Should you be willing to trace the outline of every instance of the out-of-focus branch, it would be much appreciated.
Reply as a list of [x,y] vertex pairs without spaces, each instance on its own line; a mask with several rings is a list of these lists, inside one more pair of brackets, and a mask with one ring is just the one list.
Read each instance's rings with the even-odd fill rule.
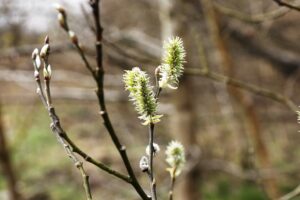
[[1,110],[1,104],[0,106],[0,165],[2,169],[3,173],[7,179],[8,188],[9,194],[11,200],[20,200],[21,198],[17,188],[17,183],[16,179],[15,172],[13,169],[12,163],[10,158],[10,154],[6,141],[2,119]]
[[267,38],[260,36],[258,31],[252,26],[240,23],[236,22],[230,23],[226,28],[229,32],[231,37],[235,40],[241,45],[243,49],[247,50],[250,53],[270,62],[274,67],[285,74],[289,75],[293,73],[300,68],[300,61],[299,56],[294,52],[290,51],[286,49],[282,49]]
[[290,192],[279,198],[279,200],[289,200],[294,198],[300,195],[300,185],[298,185],[295,189]]
[[279,93],[274,92],[267,89],[250,84],[240,81],[240,80],[225,76],[214,72],[206,71],[194,68],[191,68],[186,70],[186,74],[191,75],[196,75],[208,78],[213,80],[219,82],[233,86],[238,87],[245,90],[261,96],[266,97],[281,103],[285,105],[292,111],[296,111],[298,108],[294,102],[290,99]]
[[287,8],[280,8],[275,10],[260,14],[250,15],[245,14],[237,10],[232,9],[224,6],[219,3],[215,2],[214,5],[215,8],[221,13],[226,15],[240,20],[243,21],[251,23],[259,23],[267,21],[271,21],[279,18],[283,16],[289,12],[291,10]]
[[300,12],[300,7],[296,6],[298,5],[293,5],[289,3],[287,3],[282,0],[272,0],[280,6],[283,6],[289,8]]

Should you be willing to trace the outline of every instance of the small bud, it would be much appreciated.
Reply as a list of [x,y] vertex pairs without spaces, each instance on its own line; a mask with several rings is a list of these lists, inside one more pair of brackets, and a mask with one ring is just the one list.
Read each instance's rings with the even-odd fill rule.
[[40,70],[41,62],[38,49],[37,48],[35,49],[34,50],[32,54],[32,59],[34,63],[34,65],[35,71],[39,71]]
[[148,158],[145,156],[143,156],[140,161],[139,166],[142,171],[143,172],[147,172],[149,169],[149,165]]
[[68,33],[71,40],[73,44],[76,44],[74,45],[78,44],[78,39],[75,33],[76,32],[70,31]]
[[58,13],[57,18],[60,25],[63,29],[67,30],[68,29],[67,26],[66,20],[64,15],[62,13]]
[[60,13],[65,14],[66,13],[64,8],[59,4],[55,4],[54,6],[56,10]]
[[35,60],[37,55],[38,55],[39,51],[36,47],[32,53],[32,60]]
[[52,73],[52,69],[50,63],[47,68],[47,70],[49,74],[50,78],[51,78]]
[[34,77],[37,79],[39,79],[39,72],[36,70],[34,70]]
[[41,62],[40,57],[41,56],[37,55],[35,60],[36,66],[36,70],[39,71],[40,71],[41,66]]
[[155,76],[158,77],[160,73],[160,70],[161,66],[158,66],[155,70]]
[[47,35],[44,40],[44,44],[49,44],[49,36]]
[[42,48],[40,52],[40,56],[43,60],[44,59],[48,56],[50,52],[50,48],[49,44],[45,44]]
[[67,31],[68,30],[67,19],[67,15],[65,10],[61,5],[57,4],[56,3],[55,7],[58,12],[59,12],[57,16],[58,20],[59,23],[62,28]]
[[[160,149],[159,145],[155,143],[153,143],[153,150],[154,148],[153,153],[154,156],[159,153]],[[150,149],[149,144],[146,148],[146,153],[149,157],[150,155]]]
[[50,80],[51,79],[52,69],[51,71],[51,67],[50,63],[47,67],[46,69],[46,67],[44,68],[43,73],[45,80]]

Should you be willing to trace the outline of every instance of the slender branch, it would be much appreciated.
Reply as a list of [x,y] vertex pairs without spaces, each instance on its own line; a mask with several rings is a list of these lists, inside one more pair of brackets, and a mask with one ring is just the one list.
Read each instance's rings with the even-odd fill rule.
[[90,72],[93,76],[95,79],[95,71],[94,71],[86,57],[85,53],[82,48],[77,42],[75,45],[75,46],[83,61],[86,67]]
[[89,182],[88,180],[89,178],[86,174],[84,169],[83,166],[82,162],[79,161],[72,150],[71,146],[61,137],[60,133],[61,131],[59,126],[59,121],[56,121],[55,116],[55,112],[53,107],[49,107],[49,109],[48,111],[50,116],[52,120],[51,127],[52,132],[55,134],[58,140],[64,148],[66,152],[69,157],[74,163],[74,164],[78,169],[81,173],[83,181],[83,185],[85,190],[87,200],[92,200],[92,197]]
[[172,173],[171,178],[171,183],[169,193],[169,200],[173,200],[173,195],[174,189],[176,178],[175,173],[176,175],[176,168],[175,168]]
[[[85,172],[82,162],[79,161],[71,147],[70,144],[65,141],[61,135],[62,135],[63,132],[65,134],[64,130],[61,128],[60,124],[59,119],[55,113],[55,111],[51,104],[50,86],[51,72],[47,71],[48,62],[48,55],[45,55],[47,56],[43,58],[44,64],[44,70],[46,73],[44,72],[45,90],[46,96],[43,92],[42,88],[41,88],[39,72],[35,71],[38,73],[35,76],[37,82],[37,86],[39,90],[39,94],[42,100],[45,99],[46,103],[47,101],[46,107],[47,109],[52,122],[50,126],[53,133],[56,135],[57,139],[61,144],[64,148],[66,152],[69,157],[73,162],[76,167],[81,173],[83,181],[83,186],[85,190],[87,200],[92,200],[92,198],[88,177]],[[36,67],[37,65],[35,59],[34,60],[34,66]],[[39,70],[40,69],[35,69],[35,70]]]
[[96,59],[97,65],[96,76],[95,80],[97,84],[97,89],[96,93],[98,98],[98,100],[100,107],[100,113],[103,119],[104,124],[110,135],[112,140],[118,151],[123,161],[131,180],[132,185],[140,196],[145,200],[150,199],[144,191],[138,181],[133,170],[130,162],[127,155],[125,146],[121,145],[120,141],[115,132],[106,109],[103,84],[104,80],[103,58],[102,47],[102,34],[103,30],[101,26],[100,17],[100,0],[90,0],[90,3],[92,10],[95,23],[96,35]]
[[[45,104],[48,111],[51,119],[54,123],[56,126],[56,131],[58,131],[59,136],[64,140],[71,146],[72,152],[79,154],[85,160],[93,164],[99,168],[107,172],[108,173],[113,175],[129,183],[130,181],[129,177],[109,168],[109,167],[102,163],[98,162],[88,155],[83,151],[70,139],[66,133],[62,128],[58,117],[55,112],[54,108],[49,106],[49,107]],[[45,96],[42,92],[39,93],[41,99],[46,102]],[[41,84],[36,83],[39,89],[39,91],[42,91]],[[51,89],[49,87],[49,86],[50,85],[46,86],[46,91]],[[48,97],[51,99],[51,96]]]
[[73,31],[70,31],[67,21],[66,12],[62,9],[58,9],[60,15],[64,17],[60,19],[61,27],[67,32],[72,42],[75,46],[77,50],[85,64],[85,65],[92,75],[97,85],[96,96],[97,94],[98,101],[100,108],[100,114],[103,118],[103,122],[107,130],[123,161],[129,175],[129,179],[128,181],[135,189],[140,196],[144,199],[149,199],[149,198],[140,185],[134,173],[127,155],[125,146],[121,145],[119,139],[116,134],[112,125],[108,114],[106,108],[104,93],[104,72],[102,60],[103,56],[102,49],[102,34],[103,30],[101,26],[100,17],[100,7],[99,9],[100,0],[89,0],[89,3],[92,9],[93,16],[95,24],[95,30],[94,32],[96,36],[96,61],[97,65],[96,70],[93,69],[86,58],[85,53],[80,45],[77,37]]
[[231,17],[233,17],[240,20],[251,23],[259,23],[263,22],[277,19],[283,16],[289,12],[290,10],[291,9],[285,8],[281,8],[264,13],[259,14],[249,15],[243,13],[237,10],[234,10],[224,6],[219,3],[214,2],[214,7],[220,12]]
[[[49,72],[50,69],[44,68],[44,72],[45,86],[45,92],[43,90],[40,79],[40,70],[37,66],[36,59],[37,55],[35,54],[33,58],[33,64],[35,68],[35,78],[37,86],[37,91],[44,105],[48,112],[50,118],[52,122],[51,125],[51,130],[56,136],[58,140],[62,145],[69,156],[81,173],[83,180],[83,185],[87,196],[87,200],[91,200],[92,197],[88,180],[90,178],[86,174],[82,164],[77,158],[74,153],[76,153],[83,157],[87,161],[97,166],[101,169],[129,183],[130,182],[130,178],[122,174],[111,169],[105,165],[101,163],[97,162],[77,147],[67,135],[65,131],[62,128],[58,116],[56,115],[54,107],[52,107],[51,102],[50,84],[51,76],[51,71]],[[44,64],[45,68],[48,64],[47,62],[48,56],[47,54],[47,58],[43,58]]]
[[261,96],[269,98],[278,102],[282,103],[287,106],[290,110],[295,111],[298,109],[298,108],[294,102],[281,94],[274,92],[264,88],[261,88],[257,86],[250,84],[248,84],[239,80],[229,77],[213,72],[200,70],[195,68],[188,68],[190,69],[186,69],[186,74],[191,75],[197,75],[211,79],[220,82],[234,86],[248,91]]
[[72,148],[73,151],[78,154],[85,160],[90,163],[105,171],[110,174],[116,176],[116,177],[121,179],[125,181],[126,182],[130,183],[131,181],[129,177],[125,175],[120,173],[120,172],[114,170],[102,163],[97,161],[88,155],[77,146],[76,145],[68,136],[66,133],[62,133],[61,136],[69,143]]
[[154,151],[153,142],[154,144],[154,125],[155,124],[151,123],[149,125],[149,146],[150,150],[149,159],[149,171],[151,194],[152,200],[156,200],[157,199],[156,192],[156,181],[154,177],[153,161]]
[[283,6],[289,8],[300,12],[300,7],[287,3],[281,0],[272,0],[280,6]]

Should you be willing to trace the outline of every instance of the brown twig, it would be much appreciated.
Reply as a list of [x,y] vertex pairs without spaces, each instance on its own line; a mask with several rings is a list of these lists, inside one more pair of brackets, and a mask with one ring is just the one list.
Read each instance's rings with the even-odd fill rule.
[[111,169],[105,165],[101,163],[96,161],[89,156],[85,153],[78,147],[75,144],[67,135],[65,131],[61,127],[59,119],[55,112],[55,110],[51,103],[50,83],[51,77],[51,72],[47,71],[48,61],[47,63],[49,51],[43,59],[44,63],[44,68],[46,72],[44,72],[45,85],[45,92],[43,89],[40,79],[40,67],[36,62],[36,57],[38,56],[36,52],[33,53],[33,62],[35,73],[35,77],[37,85],[37,91],[43,103],[49,114],[49,116],[52,122],[51,125],[51,130],[56,136],[58,140],[62,145],[69,156],[81,173],[83,180],[83,184],[86,194],[87,199],[90,200],[92,199],[88,177],[85,172],[83,165],[77,158],[75,154],[76,153],[83,157],[86,161],[91,163],[103,170],[129,183],[130,183],[130,178],[118,172]]
[[[76,167],[81,173],[83,181],[83,185],[85,190],[87,200],[92,200],[92,196],[91,194],[90,187],[88,179],[89,179],[84,170],[82,162],[80,162],[74,153],[70,144],[65,140],[64,139],[63,135],[67,135],[66,134],[60,125],[59,119],[56,114],[51,102],[50,84],[51,76],[51,71],[49,71],[48,64],[48,57],[50,49],[49,47],[48,50],[47,50],[42,58],[44,63],[44,74],[45,86],[45,90],[44,92],[40,81],[40,66],[36,62],[36,57],[39,56],[34,53],[33,56],[33,60],[35,72],[35,77],[37,84],[38,93],[48,112],[52,122],[50,126],[52,131],[56,136],[58,140],[64,148],[66,152],[69,157],[73,162]],[[47,45],[49,42],[49,40],[47,36],[46,43]]]
[[121,144],[115,132],[106,109],[104,94],[104,72],[102,60],[103,55],[102,52],[102,34],[103,30],[101,26],[100,19],[100,10],[99,6],[100,2],[99,0],[90,0],[89,2],[92,9],[93,16],[95,24],[95,28],[93,28],[94,32],[96,36],[96,61],[97,65],[96,69],[93,69],[89,62],[86,58],[85,53],[82,48],[77,37],[74,32],[70,30],[68,24],[65,9],[58,9],[59,14],[63,14],[64,17],[61,20],[61,26],[68,34],[72,42],[75,46],[83,61],[85,65],[92,75],[97,85],[96,96],[97,94],[98,101],[100,108],[100,112],[99,112],[102,117],[104,125],[107,130],[123,161],[129,175],[129,182],[135,189],[140,196],[144,199],[149,199],[149,198],[140,185],[134,173],[127,155],[126,151],[126,147]]
[[100,15],[100,0],[90,0],[90,4],[92,9],[95,25],[96,33],[96,61],[97,63],[96,76],[95,80],[97,84],[97,89],[96,93],[98,98],[98,100],[100,107],[100,113],[103,119],[104,124],[110,135],[112,140],[118,151],[123,161],[128,173],[129,174],[132,186],[133,186],[142,199],[146,200],[150,198],[144,191],[138,181],[133,170],[130,162],[127,155],[126,151],[126,147],[121,144],[118,138],[112,125],[108,114],[106,108],[105,100],[104,95],[104,89],[103,85],[104,79],[103,58],[102,47],[102,36],[103,30],[101,26]]
[[171,183],[169,193],[169,200],[173,200],[173,195],[174,189],[176,178],[176,170],[177,172],[176,167],[172,172],[171,179]]
[[300,7],[287,3],[281,0],[272,0],[280,6],[283,6],[289,8],[300,12]]
[[211,79],[215,81],[241,88],[248,91],[261,96],[269,98],[278,102],[282,103],[288,107],[291,111],[295,111],[299,109],[298,108],[294,102],[287,97],[286,97],[281,94],[271,91],[267,89],[263,88],[250,84],[245,83],[245,82],[222,75],[218,73],[208,71],[204,71],[199,69],[193,68],[188,68],[190,69],[186,69],[186,74],[191,75],[197,75]]
[[153,147],[154,139],[154,123],[150,123],[149,126],[149,146],[150,150],[149,159],[149,174],[150,182],[151,194],[152,200],[156,200],[157,199],[156,190],[156,181],[154,177],[153,161],[154,151],[154,145]]
[[238,10],[235,10],[224,6],[219,3],[216,3],[215,1],[214,6],[219,12],[228,16],[233,17],[240,20],[250,23],[259,23],[267,21],[271,21],[279,18],[283,16],[289,12],[291,10],[287,8],[281,8],[264,13],[259,14],[249,15],[243,13]]
[[81,173],[83,181],[83,185],[86,193],[86,196],[87,200],[92,200],[92,197],[89,182],[89,177],[85,172],[84,168],[83,167],[83,163],[79,161],[77,157],[75,156],[74,152],[71,147],[69,143],[66,142],[62,136],[62,132],[63,134],[64,132],[60,126],[59,120],[55,113],[55,111],[53,107],[49,107],[48,109],[49,115],[52,121],[51,125],[51,129],[52,131],[56,136],[58,140],[64,148],[67,154],[74,164],[78,169]]

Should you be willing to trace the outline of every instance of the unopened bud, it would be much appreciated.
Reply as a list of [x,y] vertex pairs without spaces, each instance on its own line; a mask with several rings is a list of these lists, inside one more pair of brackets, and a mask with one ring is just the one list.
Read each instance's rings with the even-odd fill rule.
[[61,13],[58,13],[57,18],[60,25],[63,29],[67,30],[68,29],[67,26],[66,20],[65,16]]
[[37,79],[39,79],[39,72],[36,70],[34,70],[34,77]]
[[65,10],[60,4],[56,4],[54,5],[56,10],[60,13],[65,14]]
[[32,53],[32,60],[35,60],[39,52],[37,48],[36,47]]
[[43,73],[45,80],[50,80],[51,78],[52,70],[51,69],[51,65],[49,64],[48,66],[44,68]]
[[149,170],[149,165],[148,158],[145,156],[143,156],[140,161],[139,166],[143,173],[144,172],[145,172]]
[[44,59],[48,56],[50,52],[50,48],[49,44],[45,44],[42,48],[40,52],[40,56],[43,60]]
[[41,66],[41,62],[40,57],[41,56],[37,55],[35,60],[36,66],[36,70],[39,71],[40,71]]
[[[158,144],[154,143],[153,144],[153,155],[155,156],[160,150],[160,148]],[[150,155],[150,149],[149,144],[146,148],[146,153],[149,157]]]
[[47,35],[44,40],[44,44],[49,44],[49,36]]
[[158,66],[155,70],[155,76],[158,77],[159,77],[160,71],[161,66]]
[[69,31],[68,33],[71,40],[73,44],[78,44],[78,38],[74,32],[73,31]]

